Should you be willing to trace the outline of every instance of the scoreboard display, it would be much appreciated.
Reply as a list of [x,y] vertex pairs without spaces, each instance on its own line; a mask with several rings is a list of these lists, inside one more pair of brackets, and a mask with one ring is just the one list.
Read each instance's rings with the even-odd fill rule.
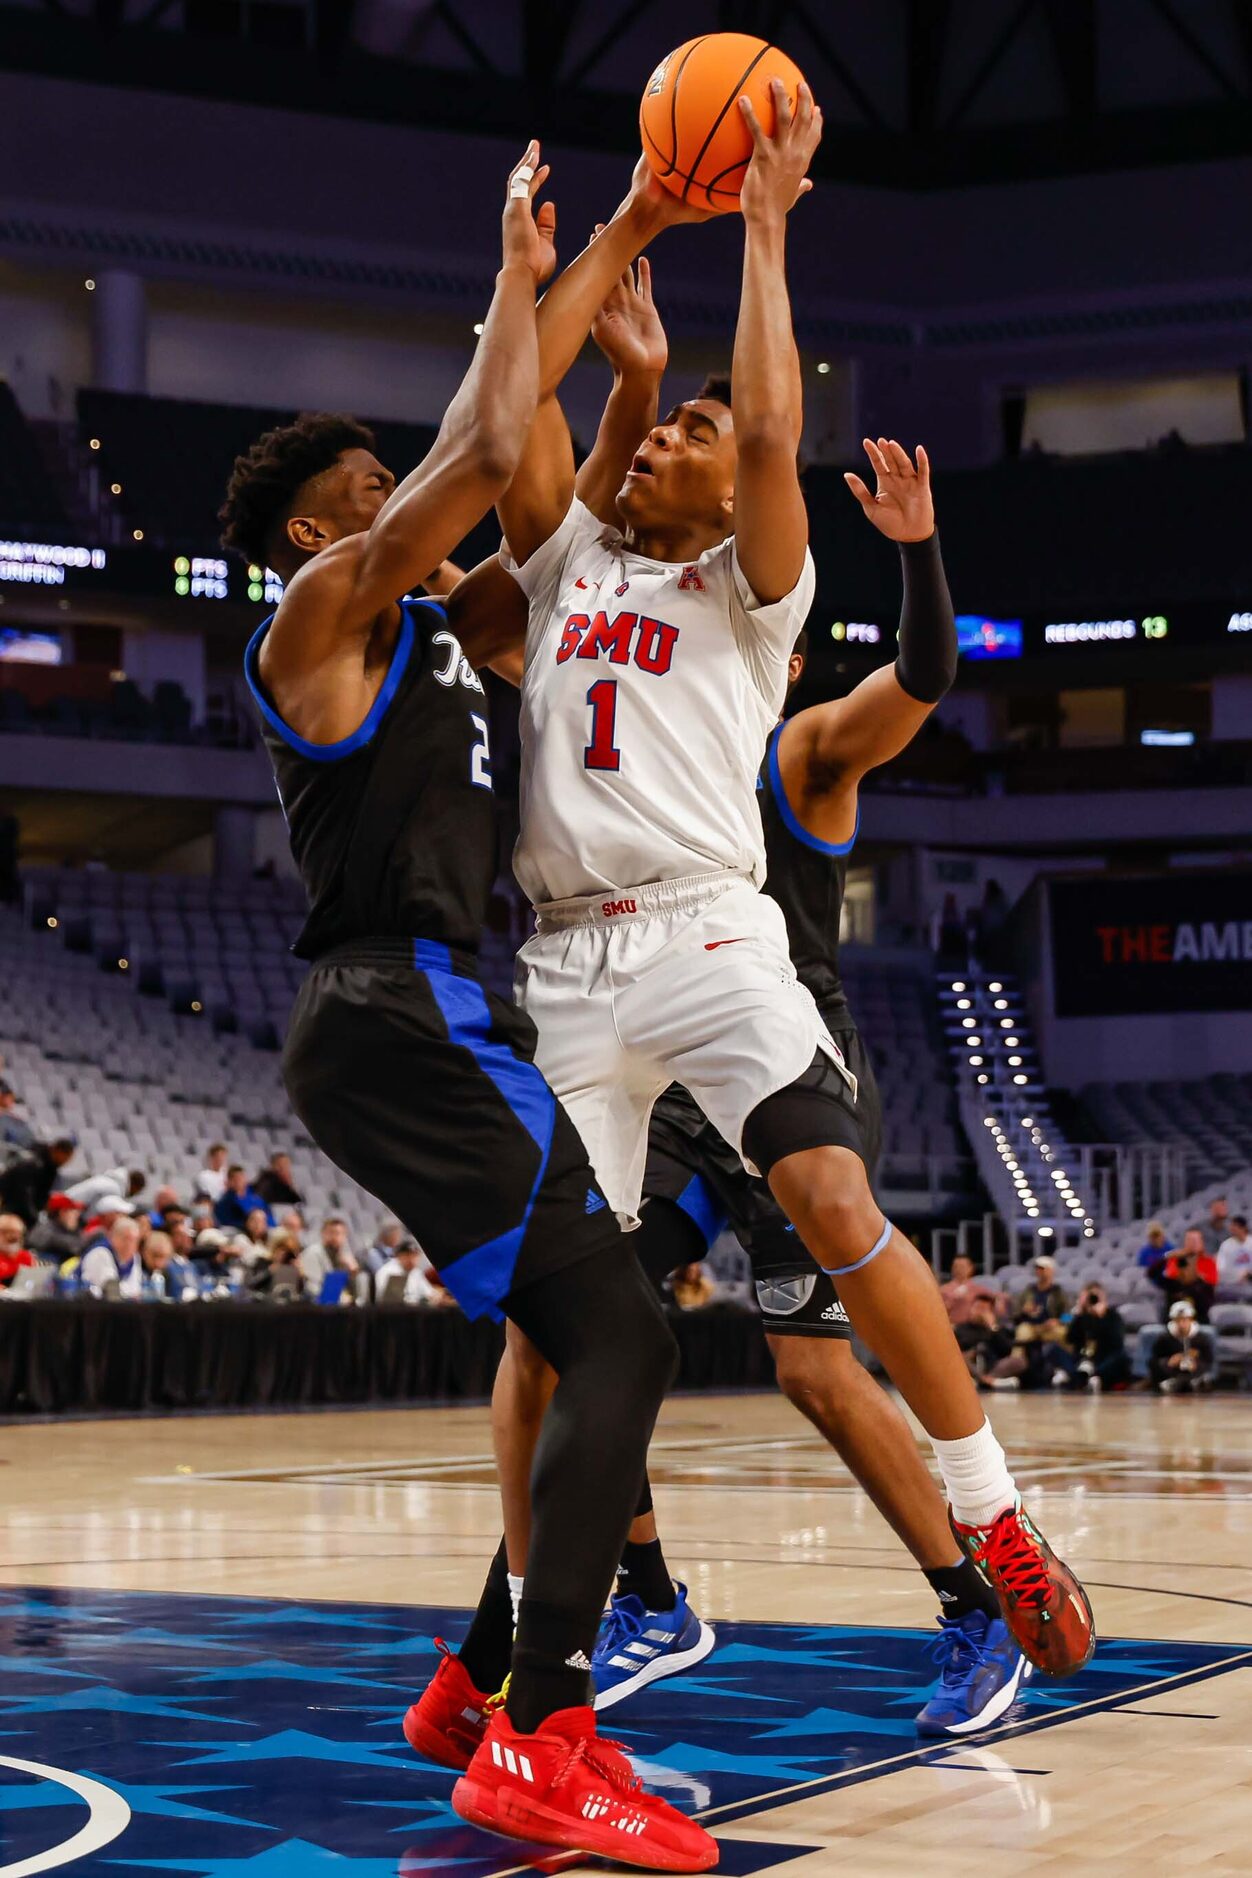
[[132,595],[136,597],[171,597],[193,601],[230,601],[271,608],[281,599],[282,585],[269,570],[220,555],[193,556],[171,554],[146,546],[104,547],[75,543],[52,543],[0,538],[0,590],[19,586],[34,591],[58,591],[65,594]]
[[[1176,606],[1128,607],[1123,613],[1095,616],[1027,614],[1014,619],[958,610],[956,620],[960,660],[1004,662],[1029,659],[1064,668],[1067,680],[1075,680],[1083,664],[1099,652],[1121,658],[1141,677],[1168,664],[1170,653],[1245,646],[1252,650],[1252,579],[1248,593],[1232,597],[1229,602],[1188,603]],[[818,657],[857,651],[867,653],[872,664],[894,656],[898,619],[833,619],[820,593],[809,623],[810,641]]]

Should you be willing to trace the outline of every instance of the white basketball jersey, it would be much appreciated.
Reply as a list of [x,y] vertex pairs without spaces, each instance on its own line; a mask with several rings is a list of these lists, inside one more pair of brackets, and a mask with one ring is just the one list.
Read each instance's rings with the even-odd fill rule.
[[785,698],[789,656],[812,602],[816,575],[809,553],[796,590],[774,605],[758,605],[738,564],[733,536],[689,564],[663,563],[638,554],[576,499],[560,528],[520,569],[504,549],[500,558],[529,596],[529,616],[521,697],[521,831],[515,854],[516,878],[535,905],[733,868],[762,885],[766,861],[755,785],[765,745]]

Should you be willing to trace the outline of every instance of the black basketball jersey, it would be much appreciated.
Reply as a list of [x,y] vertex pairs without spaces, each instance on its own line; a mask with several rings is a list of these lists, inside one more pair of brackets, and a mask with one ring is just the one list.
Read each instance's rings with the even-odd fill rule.
[[781,905],[787,925],[790,953],[800,981],[808,988],[821,1009],[836,1019],[848,1009],[838,967],[839,931],[848,860],[858,830],[845,844],[828,844],[804,829],[786,797],[777,754],[782,725],[772,733],[758,779],[758,794],[764,830],[767,865],[766,891]]
[[284,725],[258,673],[260,648],[273,616],[263,622],[247,647],[244,670],[260,714],[295,860],[308,895],[309,915],[292,950],[309,960],[346,941],[383,936],[432,940],[476,954],[496,864],[496,822],[489,763],[487,706],[482,684],[464,656],[437,601],[404,601],[400,632],[386,677],[364,722],[351,736],[331,745],[310,744]]

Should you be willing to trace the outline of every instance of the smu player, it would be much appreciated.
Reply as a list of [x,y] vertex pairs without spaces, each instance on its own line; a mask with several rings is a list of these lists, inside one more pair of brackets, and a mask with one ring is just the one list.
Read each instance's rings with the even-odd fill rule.
[[[1067,1674],[1089,1659],[1095,1636],[1086,1595],[1028,1518],[954,1340],[928,1267],[876,1207],[857,1144],[857,1083],[791,965],[782,911],[760,892],[765,860],[755,790],[758,766],[785,695],[789,658],[815,584],[796,460],[802,425],[801,383],[785,278],[785,229],[820,134],[820,116],[803,86],[794,117],[776,86],[777,132],[767,137],[744,100],[755,148],[742,193],[746,246],[730,405],[708,396],[679,405],[643,439],[615,507],[625,530],[575,498],[568,433],[555,398],[542,402],[516,478],[499,505],[511,568],[530,601],[522,692],[522,822],[515,869],[536,906],[538,931],[519,956],[519,998],[539,1029],[538,1062],[571,1113],[612,1204],[627,1224],[637,1220],[651,1106],[670,1081],[681,1081],[750,1171],[760,1173],[820,1267],[835,1278],[853,1326],[877,1352],[933,1442],[959,1542],[993,1584],[1024,1653],[1047,1674]],[[937,693],[932,661],[905,640],[895,667],[877,675],[917,728]],[[884,453],[880,478],[915,472]]]

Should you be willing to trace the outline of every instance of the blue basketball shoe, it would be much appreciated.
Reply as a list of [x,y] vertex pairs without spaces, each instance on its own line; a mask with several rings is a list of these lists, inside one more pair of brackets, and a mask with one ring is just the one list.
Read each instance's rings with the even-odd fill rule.
[[1002,1619],[990,1619],[985,1612],[976,1609],[958,1618],[940,1618],[940,1635],[933,1641],[932,1654],[942,1665],[940,1682],[917,1718],[917,1731],[924,1736],[962,1735],[975,1733],[1004,1718],[1033,1671]]
[[715,1632],[688,1607],[686,1587],[677,1583],[675,1608],[668,1612],[648,1612],[640,1598],[630,1595],[613,1597],[603,1619],[592,1661],[592,1677],[597,1711],[609,1708],[651,1683],[679,1673],[701,1662],[715,1646]]

